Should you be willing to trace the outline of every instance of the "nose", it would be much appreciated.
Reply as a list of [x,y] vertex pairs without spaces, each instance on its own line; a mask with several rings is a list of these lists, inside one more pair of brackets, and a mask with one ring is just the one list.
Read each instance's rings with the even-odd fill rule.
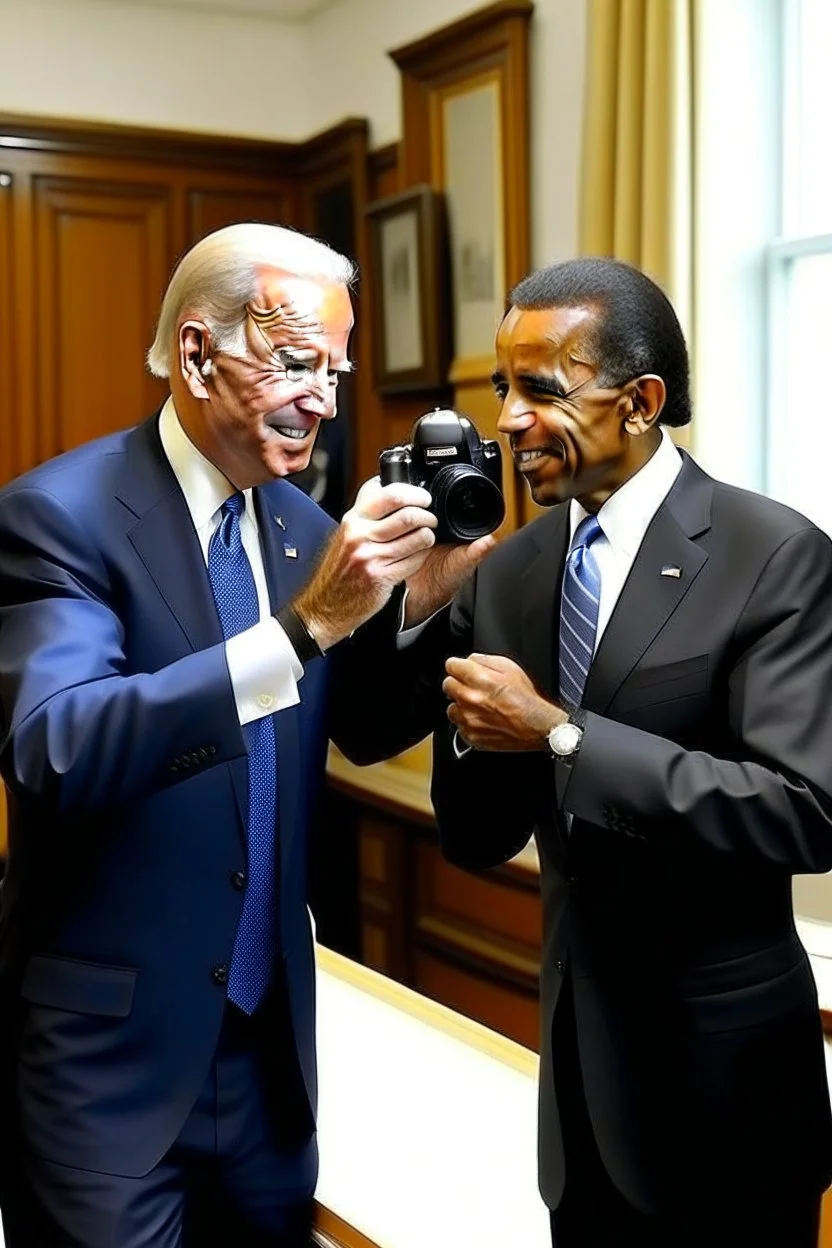
[[498,431],[506,435],[521,433],[531,428],[535,423],[536,418],[533,410],[523,396],[510,390],[503,403],[499,415],[497,425]]
[[330,383],[326,373],[319,372],[310,379],[307,392],[297,400],[297,407],[321,420],[333,420],[337,414],[337,395],[335,386]]

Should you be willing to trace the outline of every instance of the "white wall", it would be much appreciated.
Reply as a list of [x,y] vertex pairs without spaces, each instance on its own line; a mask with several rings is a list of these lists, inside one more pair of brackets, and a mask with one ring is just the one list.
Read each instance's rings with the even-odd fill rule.
[[[309,127],[314,131],[345,115],[360,115],[370,119],[372,146],[382,146],[401,137],[401,107],[398,69],[386,53],[481,7],[466,0],[341,0],[308,22],[310,70],[315,82],[309,98]],[[586,0],[536,0],[531,35],[531,168],[532,263],[534,267],[575,253],[577,243],[578,171],[583,108],[586,11]]]
[[[349,115],[369,118],[373,146],[381,146],[401,137],[399,74],[386,53],[481,7],[470,0],[340,0],[305,23],[134,3],[129,0],[0,0],[0,111],[292,140],[309,136]],[[531,39],[532,264],[536,266],[572,254],[577,244],[578,167],[583,103],[586,0],[536,0]]]
[[269,138],[298,139],[308,135],[307,112],[306,32],[301,24],[187,8],[182,10],[111,0],[0,0],[0,111]]

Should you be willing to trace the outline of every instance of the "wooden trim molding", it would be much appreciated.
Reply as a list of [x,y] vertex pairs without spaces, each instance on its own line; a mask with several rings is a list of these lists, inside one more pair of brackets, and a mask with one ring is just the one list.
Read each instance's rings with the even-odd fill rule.
[[368,170],[371,178],[379,178],[392,170],[396,169],[399,161],[399,142],[393,142],[385,146],[369,152],[368,157]]
[[327,130],[300,141],[258,139],[58,118],[24,116],[11,113],[0,113],[0,149],[23,149],[90,156],[103,155],[131,160],[145,160],[182,165],[209,165],[213,168],[270,176],[310,177],[335,153],[339,154],[353,142],[366,143],[369,123],[363,118],[348,118]]
[[531,0],[498,0],[490,5],[462,17],[458,20],[417,40],[392,50],[388,54],[402,71],[421,66],[426,59],[441,56],[444,60],[449,54],[449,47],[459,47],[459,53],[455,59],[470,59],[470,42],[475,38],[492,36],[496,27],[509,18],[518,17],[528,21],[535,7]]
[[292,142],[248,139],[225,136],[55,118],[38,118],[2,113],[0,117],[0,148],[39,150],[45,152],[96,155],[179,164],[209,164],[213,167],[260,173],[290,173],[300,145]]
[[313,1243],[320,1248],[380,1248],[376,1244],[335,1214],[316,1202],[314,1218]]

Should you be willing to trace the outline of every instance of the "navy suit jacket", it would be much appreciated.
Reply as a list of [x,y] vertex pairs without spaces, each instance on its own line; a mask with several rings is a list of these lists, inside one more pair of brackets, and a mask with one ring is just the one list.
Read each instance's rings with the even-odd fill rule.
[[[59,1163],[130,1176],[146,1174],[176,1138],[208,1072],[226,1003],[222,971],[230,962],[243,896],[233,879],[246,865],[247,759],[203,553],[181,492],[162,450],[155,418],[136,429],[101,439],[39,467],[0,492],[0,766],[10,794],[10,847],[0,913],[0,985],[10,1019],[20,1020],[10,1060],[19,1089],[23,1132],[36,1153]],[[354,685],[365,669],[384,672],[383,636],[395,652],[394,628],[375,622],[340,649],[346,680],[336,696],[338,654],[310,662],[300,683],[301,704],[276,714],[280,945],[296,1050],[313,1114],[316,1100],[313,944],[307,912],[307,826],[323,780],[328,732],[351,754],[350,735],[362,736]],[[300,589],[333,522],[289,482],[277,481],[253,491],[271,603],[274,610]],[[361,762],[398,748],[391,740],[365,754]]]

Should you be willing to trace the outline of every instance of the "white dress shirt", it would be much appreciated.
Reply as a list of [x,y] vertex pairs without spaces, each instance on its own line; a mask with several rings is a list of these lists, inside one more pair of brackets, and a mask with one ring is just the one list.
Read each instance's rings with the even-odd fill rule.
[[[298,682],[303,674],[303,668],[284,630],[272,615],[252,493],[251,489],[244,491],[246,505],[240,521],[242,542],[250,563],[257,591],[260,622],[225,642],[226,657],[240,723],[245,724],[299,703]],[[210,539],[220,522],[222,505],[235,491],[227,479],[192,443],[181,426],[172,399],[168,398],[160,415],[159,430],[162,447],[182,491],[207,565]]]
[[[677,477],[682,465],[682,459],[667,430],[661,427],[662,439],[656,451],[643,467],[623,484],[601,507],[596,515],[602,531],[590,548],[599,570],[601,589],[595,643],[596,650],[610,619],[652,519],[665,499]],[[570,505],[570,549],[577,527],[588,514],[577,500],[573,499]]]

